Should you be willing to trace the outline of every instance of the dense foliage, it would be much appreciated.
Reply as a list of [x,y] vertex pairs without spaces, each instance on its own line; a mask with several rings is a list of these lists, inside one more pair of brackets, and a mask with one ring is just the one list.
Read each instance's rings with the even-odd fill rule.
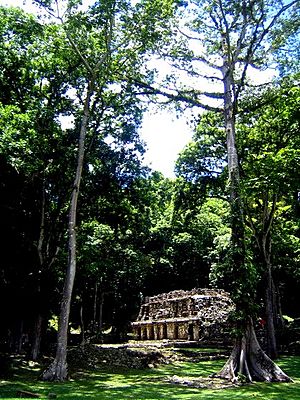
[[[84,13],[78,1],[69,1],[62,17],[51,1],[36,1],[51,16],[50,20],[39,19],[16,8],[0,7],[0,172],[1,263],[0,297],[1,307],[0,346],[5,351],[28,353],[33,359],[50,350],[55,338],[68,254],[68,221],[70,197],[78,188],[78,206],[76,214],[77,252],[77,268],[69,324],[72,341],[125,340],[144,296],[171,290],[215,285],[231,291],[241,306],[239,311],[256,317],[270,313],[264,291],[266,282],[272,286],[272,318],[278,331],[283,328],[282,314],[298,317],[297,298],[300,282],[299,256],[300,252],[299,199],[300,178],[299,161],[300,98],[298,64],[283,56],[285,45],[295,52],[300,25],[296,7],[292,7],[288,18],[279,15],[278,29],[289,27],[281,41],[272,36],[266,42],[268,18],[256,19],[263,8],[256,7],[249,19],[246,8],[241,9],[241,21],[231,18],[238,10],[237,2],[225,2],[220,14],[219,2],[205,2],[201,13],[196,1],[190,9],[184,3],[168,1],[153,2],[145,0],[134,5],[125,1],[97,2]],[[157,101],[157,94],[175,102],[178,107],[188,104],[206,109],[198,118],[193,140],[179,156],[176,167],[177,179],[169,179],[141,165],[145,148],[138,134],[147,98]],[[228,164],[226,113],[221,113],[220,100],[226,101],[226,94],[178,87],[172,74],[157,85],[158,71],[150,66],[153,53],[166,60],[195,79],[209,79],[216,83],[230,75],[234,96],[231,105],[234,116],[238,179],[231,188],[236,189],[244,220],[241,248],[232,249],[233,223],[232,191],[228,189],[228,179],[234,175]],[[265,84],[263,90],[252,88],[246,77],[247,67],[266,67],[263,58],[267,51],[267,43],[271,46],[269,63],[276,63],[281,75],[276,82]],[[219,39],[207,41],[198,54],[190,44],[192,40],[207,40],[212,28],[202,17],[207,12],[213,20],[230,21],[232,27],[215,25],[215,32],[225,29],[227,45],[234,41],[236,46],[221,54],[216,44]],[[74,189],[74,176],[78,162],[77,154],[84,118],[86,126],[81,186]],[[190,19],[184,29],[174,32],[175,19],[188,11]],[[246,50],[246,42],[255,33],[260,38],[256,49]],[[214,71],[221,71],[220,60],[233,62],[222,79]],[[273,15],[281,4],[270,1],[264,5]],[[198,70],[198,62],[211,70],[205,73]],[[245,25],[244,32],[238,24],[242,21]]]

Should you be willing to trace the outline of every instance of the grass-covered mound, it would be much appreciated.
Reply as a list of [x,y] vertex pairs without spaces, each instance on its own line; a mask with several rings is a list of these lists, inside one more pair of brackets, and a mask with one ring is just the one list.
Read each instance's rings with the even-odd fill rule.
[[101,368],[104,366],[110,366],[116,368],[122,367],[132,369],[142,369],[157,366],[163,364],[173,363],[175,361],[186,361],[197,362],[202,360],[225,359],[229,356],[230,352],[224,349],[204,348],[185,348],[183,343],[176,345],[165,342],[154,341],[152,342],[134,342],[123,344],[112,344],[106,345],[88,344],[84,346],[79,346],[69,349],[68,354],[68,364],[76,370],[84,368]]

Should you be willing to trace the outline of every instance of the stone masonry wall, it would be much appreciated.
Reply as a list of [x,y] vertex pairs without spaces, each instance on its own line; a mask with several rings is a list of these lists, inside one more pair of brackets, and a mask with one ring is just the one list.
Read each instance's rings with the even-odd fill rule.
[[228,293],[222,290],[214,289],[194,289],[190,291],[178,290],[146,298],[144,303],[141,307],[137,320],[132,324],[135,335],[137,339],[146,340],[176,339],[183,340],[201,340],[205,337],[214,336],[222,336],[224,330],[229,316],[230,312],[234,310],[234,305]]

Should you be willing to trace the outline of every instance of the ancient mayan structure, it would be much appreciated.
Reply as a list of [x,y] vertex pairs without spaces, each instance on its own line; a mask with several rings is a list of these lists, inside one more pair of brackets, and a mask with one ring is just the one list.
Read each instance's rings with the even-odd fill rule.
[[223,290],[215,289],[194,289],[190,291],[177,290],[167,293],[160,294],[152,297],[145,298],[136,321],[132,323],[134,335],[136,340],[162,340],[164,339],[175,340],[206,341],[211,342],[224,339],[224,335],[228,337],[228,319],[230,312],[234,310],[234,304],[230,298],[228,293]]

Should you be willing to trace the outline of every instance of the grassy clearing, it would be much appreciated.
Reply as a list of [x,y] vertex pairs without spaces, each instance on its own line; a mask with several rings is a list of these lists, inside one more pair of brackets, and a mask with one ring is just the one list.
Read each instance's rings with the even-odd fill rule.
[[177,363],[173,365],[166,365],[155,369],[139,371],[125,370],[112,371],[107,369],[100,371],[82,371],[73,375],[73,379],[65,383],[51,383],[38,381],[39,368],[31,368],[24,366],[16,370],[11,380],[0,382],[0,399],[17,399],[17,390],[25,390],[39,393],[42,399],[46,399],[49,393],[53,393],[61,400],[81,399],[100,400],[121,400],[125,399],[144,400],[164,399],[169,400],[231,400],[235,399],[280,400],[300,400],[300,357],[284,357],[277,363],[294,379],[294,383],[284,384],[273,384],[257,383],[236,388],[211,390],[190,388],[177,385],[172,385],[163,381],[169,376],[194,377],[207,376],[216,371],[223,365],[224,361],[204,361],[197,363]]
[[200,348],[174,348],[174,350],[183,353],[188,353],[192,352],[196,354],[198,353],[201,354],[209,354],[209,355],[226,353],[231,352],[227,349],[209,348],[202,348],[198,347]]

